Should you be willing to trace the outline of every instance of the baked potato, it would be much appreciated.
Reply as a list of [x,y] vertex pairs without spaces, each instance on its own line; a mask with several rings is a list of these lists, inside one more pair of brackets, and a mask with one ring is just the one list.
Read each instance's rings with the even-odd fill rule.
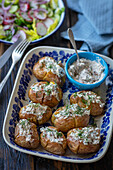
[[15,140],[14,140],[16,144],[17,144],[23,147],[31,149],[36,148],[38,147],[39,143],[39,137],[36,126],[35,124],[30,122],[26,119],[21,119],[17,124],[15,128]]
[[71,129],[77,127],[84,127],[88,125],[90,116],[89,117],[90,113],[90,110],[85,109],[87,108],[83,108],[79,106],[77,105],[79,104],[71,104],[73,105],[69,105],[58,108],[53,114],[51,118],[51,120],[54,125],[58,129],[63,132],[66,132]]
[[59,103],[62,98],[62,91],[61,89],[56,83],[52,82],[38,82],[34,84],[30,87],[29,93],[28,91],[28,95],[31,101],[35,103],[38,103],[46,105],[50,107],[54,107],[55,106]]
[[67,141],[63,133],[58,131],[56,127],[50,126],[49,127],[41,128],[40,131],[42,132],[40,136],[41,145],[42,145],[44,149],[52,153],[60,155],[64,155],[67,144]]
[[70,98],[70,103],[72,104],[73,102],[73,104],[77,103],[80,107],[85,107],[90,110],[90,114],[94,116],[97,116],[102,114],[103,112],[104,106],[105,104],[102,100],[100,96],[99,96],[95,93],[91,91],[78,91],[80,92],[76,92],[72,94]]
[[99,150],[100,146],[100,132],[99,128],[89,127],[86,127],[82,128],[77,128],[70,130],[67,134],[67,142],[68,146],[72,152],[74,152],[76,154],[86,154],[95,152]]
[[50,107],[48,106],[42,105],[39,103],[31,103],[33,102],[30,103],[27,105],[21,108],[20,113],[19,111],[19,115],[20,119],[28,119],[30,122],[41,125],[42,124],[43,124],[49,120],[52,114],[52,111]]
[[58,64],[57,64],[55,60],[51,57],[45,56],[47,57],[40,58],[38,62],[34,65],[33,69],[33,73],[37,79],[41,80],[45,80],[51,82],[51,81],[56,83],[60,86],[62,86],[64,84],[66,77],[64,69],[62,65],[60,64],[62,63]]

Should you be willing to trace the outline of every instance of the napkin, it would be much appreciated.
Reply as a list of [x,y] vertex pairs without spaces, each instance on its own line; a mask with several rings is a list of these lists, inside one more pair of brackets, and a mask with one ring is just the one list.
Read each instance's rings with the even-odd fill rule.
[[[109,54],[109,49],[113,44],[113,0],[67,0],[67,4],[69,8],[77,12],[78,14],[78,20],[76,24],[71,28],[73,32],[74,36],[74,39],[77,41],[82,41],[83,43],[80,49],[81,50],[89,51],[93,52],[97,52],[102,54],[107,55]],[[69,39],[67,32],[67,30],[63,32],[61,34],[62,38]]]

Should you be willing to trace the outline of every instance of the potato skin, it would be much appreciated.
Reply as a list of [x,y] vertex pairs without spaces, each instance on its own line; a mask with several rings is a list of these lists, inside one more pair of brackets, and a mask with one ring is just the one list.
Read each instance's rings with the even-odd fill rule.
[[[73,102],[73,104],[76,103],[81,107],[86,107],[86,103],[88,103],[89,99],[88,100],[84,100],[84,97],[80,97],[76,94],[80,93],[84,93],[84,94],[88,92],[92,93],[90,94],[92,95],[96,95],[97,97],[96,93],[95,93],[91,91],[79,91],[81,92],[76,92],[71,95],[70,97],[70,101],[71,105]],[[90,114],[93,116],[97,116],[102,114],[103,113],[104,103],[102,100],[101,98],[100,101],[103,105],[101,108],[99,103],[96,103],[96,100],[94,103],[91,101],[87,108],[88,109],[90,110]]]
[[[45,64],[41,64],[40,61],[41,61],[47,57],[49,56],[44,57],[40,58],[38,62],[34,65],[33,69],[33,73],[37,79],[41,80],[45,80],[50,82],[54,82],[58,84],[59,86],[63,86],[64,82],[65,83],[66,76],[64,73],[64,76],[60,77],[56,74],[55,74],[51,71],[47,72],[46,69],[46,65]],[[57,64],[55,60],[51,57],[49,57],[53,62]],[[58,65],[63,68],[63,65],[59,64]]]
[[[37,148],[39,144],[39,137],[36,126],[34,123],[29,122],[30,126],[31,126],[29,135],[31,135],[31,139],[30,140],[26,140],[26,136],[25,135],[21,135],[20,132],[19,124],[16,125],[15,132],[15,140],[14,140],[16,144],[18,144],[20,146],[31,149]],[[22,119],[24,120],[20,120],[19,122],[20,123],[20,121],[27,121],[26,119]],[[27,126],[26,127],[27,129]]]
[[62,94],[63,96],[61,88],[56,84],[53,82],[47,83],[49,82],[38,82],[34,84],[31,86],[37,85],[41,85],[45,84],[46,85],[50,85],[50,83],[56,85],[57,89],[56,87],[56,92],[57,90],[59,101],[56,97],[54,93],[54,96],[52,93],[54,91],[51,91],[51,93],[49,95],[46,95],[44,90],[41,90],[37,92],[35,91],[31,88],[30,89],[28,93],[28,95],[31,101],[35,103],[38,103],[46,105],[50,107],[54,107],[55,106],[59,103],[62,98]]
[[[64,155],[65,154],[65,150],[67,146],[67,141],[63,133],[61,132],[60,132],[62,135],[63,140],[62,143],[55,142],[53,141],[52,143],[49,137],[48,139],[46,135],[45,137],[43,131],[40,136],[40,140],[41,144],[45,150],[46,150],[54,154],[60,155]],[[57,130],[57,128],[52,126],[47,127],[52,130]]]
[[[38,117],[34,112],[34,114],[30,112],[27,112],[26,109],[29,105],[29,104],[25,106],[20,109],[19,116],[20,119],[28,119],[30,122],[41,125],[42,124],[46,123],[50,118],[52,114],[52,111],[50,107],[48,105],[46,110],[46,111],[47,112],[43,113],[42,118],[38,119]],[[42,107],[45,107],[45,105],[42,105]],[[24,109],[24,113],[23,111]],[[35,107],[36,109],[36,106]]]
[[[84,154],[93,153],[98,151],[100,147],[100,142],[97,144],[93,144],[89,143],[86,145],[82,142],[84,141],[81,142],[80,140],[76,140],[72,139],[73,138],[69,135],[73,132],[74,134],[74,129],[71,129],[67,134],[67,143],[69,148],[73,153],[78,154]],[[100,136],[100,131],[98,131],[99,133]],[[83,128],[78,128],[81,129]]]
[[90,119],[89,115],[85,114],[87,115],[79,116],[73,116],[75,117],[70,116],[66,118],[62,117],[56,117],[56,115],[60,113],[60,112],[66,108],[66,106],[65,106],[58,108],[52,115],[51,120],[55,127],[58,127],[56,128],[63,132],[65,132],[69,131],[69,130],[74,128],[77,127],[83,127],[87,126],[89,122],[89,117]]

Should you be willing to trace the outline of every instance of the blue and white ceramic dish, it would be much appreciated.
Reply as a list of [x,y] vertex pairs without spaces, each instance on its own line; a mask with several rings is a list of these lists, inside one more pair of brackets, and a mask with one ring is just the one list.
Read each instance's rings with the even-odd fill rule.
[[[59,23],[55,29],[49,34],[37,40],[32,41],[30,44],[34,44],[39,42],[50,36],[58,30],[62,24],[65,16],[65,10],[61,15],[61,17]],[[64,8],[64,5],[63,0],[58,0],[59,8]],[[0,39],[0,42],[7,44],[13,44],[13,42],[8,41]]]
[[87,90],[92,89],[99,86],[103,83],[108,74],[108,66],[104,59],[98,55],[94,53],[90,52],[80,52],[78,53],[79,57],[80,58],[84,58],[92,61],[96,61],[97,63],[100,62],[104,68],[104,73],[103,71],[104,75],[103,78],[99,81],[95,83],[91,84],[84,84],[79,82],[75,80],[69,75],[68,70],[69,67],[72,63],[73,65],[73,62],[77,60],[77,55],[75,54],[70,57],[67,61],[65,67],[66,74],[71,83],[77,87],[78,88],[82,90]]
[[[107,57],[103,56],[100,57],[104,58],[108,65],[109,69],[108,75],[105,81],[97,88],[92,90],[95,92],[102,97],[102,98],[105,102],[105,106],[104,115],[99,116],[95,118],[96,123],[97,125],[100,129],[101,139],[102,139],[101,144],[99,151],[93,154],[83,155],[77,155],[73,153],[67,148],[66,152],[64,156],[55,155],[50,153],[46,151],[40,146],[35,150],[26,149],[19,146],[14,143],[14,136],[15,126],[19,119],[18,114],[21,107],[27,104],[28,104],[29,100],[28,95],[28,91],[30,87],[34,82],[38,81],[34,76],[32,73],[32,69],[34,64],[36,63],[40,56],[41,57],[46,56],[50,56],[54,58],[57,62],[59,60],[65,65],[66,62],[68,58],[72,56],[74,52],[74,50],[70,49],[53,47],[41,46],[42,47],[37,47],[28,52],[25,56],[19,69],[12,93],[10,99],[7,110],[3,126],[3,137],[6,143],[12,148],[25,153],[37,156],[61,161],[77,163],[88,163],[97,161],[103,157],[107,151],[107,150],[109,146],[112,134],[112,127],[113,115],[112,111],[113,107],[113,100],[112,102],[113,94],[113,60]],[[67,79],[62,89],[63,91],[63,98],[57,107],[67,104],[69,101],[70,95],[78,90],[75,86],[74,87],[68,79]],[[46,126],[50,125],[49,122],[45,124],[42,126]],[[41,127],[38,127],[38,132],[40,128]]]

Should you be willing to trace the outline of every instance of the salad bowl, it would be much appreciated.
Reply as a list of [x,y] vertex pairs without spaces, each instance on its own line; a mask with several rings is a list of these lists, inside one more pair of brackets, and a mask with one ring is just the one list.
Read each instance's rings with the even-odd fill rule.
[[[32,44],[36,43],[50,36],[57,31],[62,24],[64,19],[65,13],[64,8],[64,4],[62,0],[39,0],[35,1],[37,0],[30,1],[32,0],[24,1],[16,1],[16,4],[6,4],[6,6],[4,2],[8,0],[3,0],[0,4],[0,42],[8,44],[12,44],[17,41],[17,39],[21,36],[30,40]],[[12,7],[13,5],[14,9]],[[14,8],[18,7],[17,8],[17,9]]]

